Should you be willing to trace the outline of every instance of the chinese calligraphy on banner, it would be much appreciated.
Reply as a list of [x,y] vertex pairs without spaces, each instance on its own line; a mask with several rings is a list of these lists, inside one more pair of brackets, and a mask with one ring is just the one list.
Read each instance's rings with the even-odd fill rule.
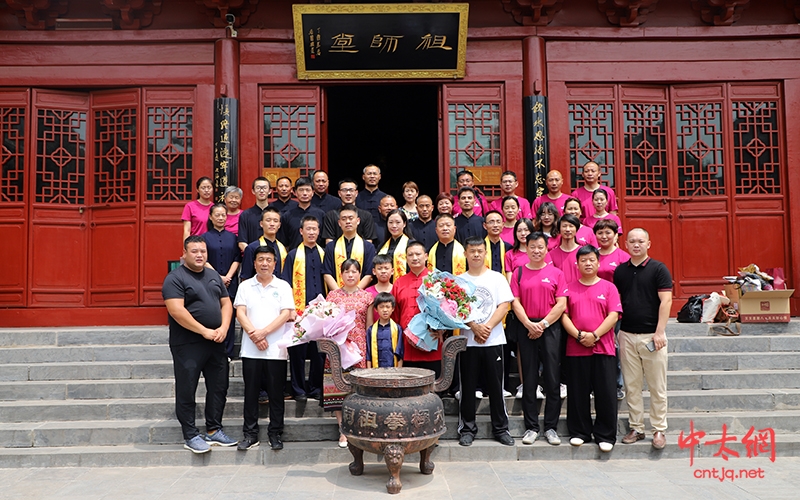
[[546,97],[541,95],[525,96],[523,104],[525,126],[526,156],[526,175],[527,183],[526,187],[527,195],[532,199],[542,195],[547,191],[545,181],[549,166],[548,143],[547,114]]
[[345,78],[464,78],[465,68],[468,4],[400,4],[386,5],[355,4],[351,5],[293,5],[298,79]]
[[215,98],[214,103],[214,180],[215,190],[218,195],[218,201],[222,202],[225,188],[231,185],[235,185],[238,173],[238,100],[234,98]]

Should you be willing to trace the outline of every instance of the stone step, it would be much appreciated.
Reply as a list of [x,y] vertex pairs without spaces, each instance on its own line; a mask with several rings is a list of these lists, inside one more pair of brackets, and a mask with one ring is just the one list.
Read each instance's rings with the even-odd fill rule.
[[693,372],[685,371],[672,371],[667,373],[667,386],[670,390],[721,389],[800,389],[800,370],[742,370],[730,371],[718,370],[714,371]]
[[[35,448],[0,448],[0,468],[57,467],[137,467],[227,465],[252,464],[257,465],[326,464],[333,463],[346,464],[353,460],[348,450],[339,448],[335,442],[318,442],[286,443],[283,450],[274,453],[264,441],[258,448],[241,453],[234,448],[214,447],[210,453],[196,455],[184,449],[181,444],[165,445],[138,444],[132,445]],[[492,461],[634,459],[674,459],[688,462],[691,450],[677,446],[678,435],[668,434],[666,449],[653,450],[649,438],[630,445],[618,443],[612,452],[603,454],[595,444],[587,443],[580,447],[573,447],[563,443],[559,446],[551,446],[541,441],[529,446],[523,445],[519,439],[513,447],[504,446],[489,439],[478,439],[469,447],[459,446],[455,440],[442,440],[431,455],[434,463],[477,461]],[[777,434],[776,457],[797,456],[800,452],[800,436]],[[385,465],[381,456],[365,452],[364,461],[367,468],[385,472]],[[712,457],[719,451],[718,445],[712,446],[699,445],[693,449],[695,458]],[[419,460],[418,453],[406,456],[403,474],[411,474]],[[748,457],[748,450],[739,442],[727,444],[742,458]],[[730,461],[721,463],[737,466],[736,457],[732,457]],[[767,458],[762,450],[759,459]]]
[[[178,444],[184,442],[180,427],[176,419],[164,420],[112,420],[69,422],[41,422],[9,423],[0,428],[0,444],[6,448],[88,446],[109,446],[135,444]],[[708,435],[720,435],[724,424],[728,434],[743,437],[751,427],[757,430],[768,428],[779,434],[798,434],[798,421],[799,411],[777,413],[766,417],[755,412],[732,412],[722,415],[692,415],[670,414],[668,418],[673,435],[682,432],[688,435],[691,427]],[[323,417],[285,418],[284,442],[336,441],[339,435],[337,420],[331,415]],[[477,439],[492,439],[490,417],[482,414],[475,419],[478,429]],[[509,431],[514,438],[521,438],[525,432],[523,417],[517,415],[509,417]],[[230,418],[223,421],[227,433],[235,439],[241,436],[242,418]],[[447,430],[442,439],[457,440],[458,417],[446,416]],[[618,436],[622,436],[628,431],[628,420],[625,414],[618,418]],[[558,422],[557,431],[562,438],[569,435],[566,419],[563,415]],[[267,419],[262,418],[260,422],[260,441],[267,442]]]
[[[771,335],[800,334],[800,319],[793,317],[789,323],[745,323],[741,325],[741,335],[739,338],[748,336]],[[704,323],[680,323],[674,318],[670,318],[667,324],[666,330],[669,338],[675,337],[704,336],[709,336],[709,325]]]
[[126,379],[157,379],[174,378],[173,361],[161,360],[153,360],[151,361],[141,361],[81,362],[22,364],[9,364],[0,366],[0,380],[9,381],[44,381],[67,380],[103,380]]
[[20,347],[9,347],[0,349],[0,364],[62,363],[71,362],[133,361],[150,360],[172,360],[168,345],[164,344],[149,345],[129,344],[119,345],[62,346]]
[[668,360],[668,370],[673,371],[735,370],[793,369],[800,369],[800,352],[772,352],[740,353],[707,353],[703,352],[691,353],[684,353],[670,353]]
[[6,328],[0,329],[0,347],[21,346],[49,346],[94,345],[151,344],[167,344],[169,335],[167,326],[120,327],[115,326],[113,327],[90,327],[42,329],[34,328]]
[[729,353],[784,352],[800,351],[800,335],[796,334],[728,337],[722,336],[696,337],[679,337],[669,334],[668,339],[668,352],[673,353]]

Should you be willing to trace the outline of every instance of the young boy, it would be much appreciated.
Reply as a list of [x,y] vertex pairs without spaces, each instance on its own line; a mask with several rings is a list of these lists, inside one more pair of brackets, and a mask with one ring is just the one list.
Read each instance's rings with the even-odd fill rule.
[[367,367],[401,367],[404,352],[402,328],[391,319],[396,303],[394,296],[386,292],[379,292],[376,297],[373,305],[378,314],[378,320],[372,326],[367,329]]
[[373,259],[373,274],[377,280],[376,284],[367,288],[366,291],[370,292],[373,296],[373,298],[377,297],[379,293],[383,292],[387,293],[391,293],[393,286],[390,281],[393,275],[393,264],[392,257],[386,254],[378,254]]

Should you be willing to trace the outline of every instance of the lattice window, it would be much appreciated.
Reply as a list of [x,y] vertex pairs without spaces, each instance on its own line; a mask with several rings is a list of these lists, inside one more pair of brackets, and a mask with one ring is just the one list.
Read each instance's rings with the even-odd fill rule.
[[601,183],[611,187],[615,186],[614,172],[615,166],[614,143],[614,104],[609,102],[603,103],[568,103],[571,186],[573,190],[582,184],[581,166],[590,161],[595,161],[600,167]]
[[265,105],[263,109],[264,130],[263,135],[264,168],[299,168],[301,176],[310,176],[317,167],[316,154],[317,147],[316,114],[316,105]]
[[36,175],[35,203],[69,204],[85,204],[85,152],[86,130],[86,113],[71,110],[37,109]]
[[665,120],[665,104],[637,103],[623,103],[623,120],[625,171],[625,194],[631,196],[667,197],[669,192],[668,181],[667,148],[667,138]]
[[137,109],[115,109],[95,111],[94,121],[95,135],[94,203],[108,203],[131,202],[135,201],[137,147],[136,132]]
[[678,197],[711,195],[725,195],[725,184],[723,154],[722,104],[717,103],[688,103],[675,105],[678,169]]
[[[465,169],[473,171],[478,168],[485,167],[499,167],[503,165],[501,155],[502,136],[500,107],[500,103],[448,103],[448,151],[451,193],[455,194],[457,172]],[[488,197],[501,196],[500,186],[489,186],[483,185],[479,188]]]
[[193,108],[188,106],[155,106],[147,108],[147,200],[191,201],[194,193],[192,182],[192,140]]
[[0,107],[0,202],[24,202],[24,171],[25,149],[25,108],[19,107]]
[[732,118],[734,165],[736,189],[736,194],[781,194],[780,175],[780,153],[778,115],[778,104],[772,100],[764,102],[732,102]]

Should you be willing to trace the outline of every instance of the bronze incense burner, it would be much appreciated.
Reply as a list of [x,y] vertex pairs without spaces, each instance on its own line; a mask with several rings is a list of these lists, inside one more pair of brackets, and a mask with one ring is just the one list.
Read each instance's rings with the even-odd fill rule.
[[442,352],[442,373],[439,379],[434,380],[434,371],[417,368],[393,368],[359,369],[343,375],[338,344],[329,340],[317,340],[319,348],[329,356],[332,373],[337,389],[350,392],[343,403],[342,433],[348,438],[348,447],[355,460],[348,466],[352,475],[361,475],[364,469],[363,456],[364,451],[383,455],[390,474],[386,490],[392,494],[400,492],[402,485],[399,475],[406,454],[420,452],[420,473],[431,474],[434,468],[431,453],[439,438],[446,430],[442,401],[436,393],[446,390],[451,383],[457,353],[466,349],[467,337],[455,336],[445,340]]

